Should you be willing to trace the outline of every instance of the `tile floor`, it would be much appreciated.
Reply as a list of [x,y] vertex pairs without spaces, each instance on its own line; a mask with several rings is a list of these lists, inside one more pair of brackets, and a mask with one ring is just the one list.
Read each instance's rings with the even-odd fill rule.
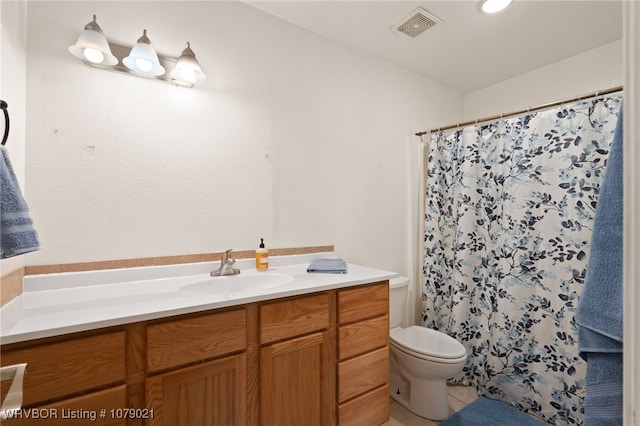
[[[423,418],[412,413],[391,398],[390,413],[390,420],[381,426],[437,426],[439,422],[434,421]],[[468,386],[452,385],[448,385],[448,396],[450,412],[452,414],[478,398],[475,388]]]

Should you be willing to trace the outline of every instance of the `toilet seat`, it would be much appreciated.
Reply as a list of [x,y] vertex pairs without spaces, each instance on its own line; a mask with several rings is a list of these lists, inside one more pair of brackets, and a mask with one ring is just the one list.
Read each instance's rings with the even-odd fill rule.
[[449,364],[461,362],[467,356],[465,347],[455,339],[445,334],[435,330],[420,326],[411,326],[406,328],[390,330],[390,343],[399,350],[416,357],[434,362]]

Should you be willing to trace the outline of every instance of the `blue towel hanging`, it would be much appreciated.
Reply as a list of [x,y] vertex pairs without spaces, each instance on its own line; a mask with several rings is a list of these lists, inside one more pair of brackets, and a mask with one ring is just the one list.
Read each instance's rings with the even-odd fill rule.
[[621,108],[619,114],[613,142],[610,147],[605,174],[598,198],[589,258],[583,291],[580,297],[575,321],[579,327],[579,344],[580,356],[587,361],[586,392],[584,402],[585,414],[583,426],[607,426],[622,425],[623,409],[622,385],[623,371],[623,236],[623,113]]
[[23,196],[13,169],[9,160],[8,153],[4,146],[0,146],[1,153],[0,160],[0,258],[7,258],[31,252],[39,249],[39,241],[30,216],[27,204]]

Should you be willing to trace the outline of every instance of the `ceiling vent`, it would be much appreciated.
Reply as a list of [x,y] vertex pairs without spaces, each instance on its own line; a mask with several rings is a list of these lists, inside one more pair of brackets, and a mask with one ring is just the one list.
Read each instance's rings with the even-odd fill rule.
[[422,33],[438,24],[443,23],[444,21],[421,8],[418,8],[398,24],[393,27],[395,31],[415,38]]

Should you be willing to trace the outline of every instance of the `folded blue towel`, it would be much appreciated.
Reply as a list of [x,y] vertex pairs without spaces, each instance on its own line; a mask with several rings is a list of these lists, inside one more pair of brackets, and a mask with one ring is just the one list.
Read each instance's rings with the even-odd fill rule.
[[23,197],[16,177],[10,162],[6,148],[1,147],[2,155],[0,159],[0,258],[6,258],[34,251],[39,249],[39,243],[35,229],[34,230],[32,220],[29,215],[28,207]]
[[313,260],[307,269],[307,272],[312,273],[347,273],[347,267],[345,262],[341,259],[336,259],[318,258]]
[[[598,198],[584,287],[579,300],[576,317],[577,324],[590,330],[620,342],[623,340],[623,304],[622,300],[623,280],[623,149],[622,141],[623,135],[623,114],[621,109],[619,115],[613,141],[611,145],[605,174]],[[591,345],[590,351],[593,352],[595,348]],[[582,342],[579,348],[582,352]]]

